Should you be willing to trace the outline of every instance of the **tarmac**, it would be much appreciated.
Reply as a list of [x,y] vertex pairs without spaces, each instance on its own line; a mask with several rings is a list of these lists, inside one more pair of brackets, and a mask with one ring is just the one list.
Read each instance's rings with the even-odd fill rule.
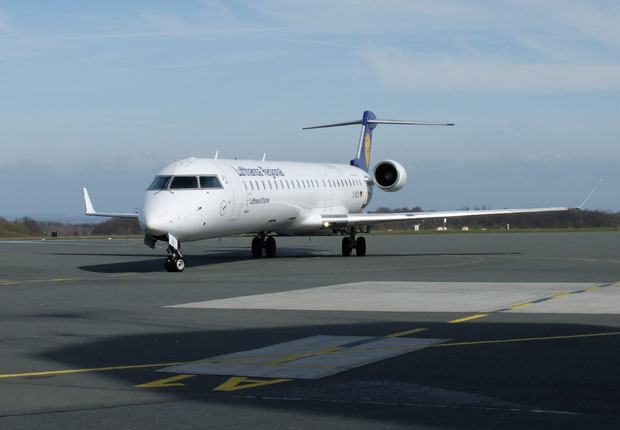
[[620,428],[620,232],[572,233],[440,234],[367,237],[367,257],[340,257],[340,237],[278,237],[278,258],[253,259],[250,252],[250,238],[227,238],[182,244],[187,266],[182,274],[164,271],[165,248],[148,249],[138,240],[0,241],[0,428],[149,428],[357,428]]

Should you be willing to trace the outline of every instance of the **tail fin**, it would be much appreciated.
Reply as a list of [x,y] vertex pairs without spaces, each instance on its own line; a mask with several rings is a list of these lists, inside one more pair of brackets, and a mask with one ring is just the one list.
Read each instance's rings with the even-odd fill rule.
[[452,126],[455,124],[449,123],[440,123],[428,122],[410,121],[378,120],[373,112],[369,111],[365,111],[361,120],[349,122],[310,127],[303,128],[306,130],[311,129],[362,124],[362,129],[357,151],[356,158],[352,159],[350,164],[368,172],[369,168],[372,139],[372,133],[375,127],[379,124],[397,124],[420,125],[433,125]]
[[377,119],[374,113],[370,111],[366,111],[363,113],[361,134],[356,157],[350,161],[351,165],[362,169],[367,172],[369,171],[372,136],[372,132],[376,127],[378,123],[368,122]]

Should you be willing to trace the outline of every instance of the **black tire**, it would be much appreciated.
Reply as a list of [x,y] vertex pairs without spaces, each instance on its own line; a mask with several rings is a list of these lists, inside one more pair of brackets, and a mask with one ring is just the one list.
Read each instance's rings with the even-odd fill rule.
[[342,243],[342,255],[346,257],[350,256],[351,252],[351,242],[350,237],[347,236],[343,238]]
[[173,267],[173,261],[171,258],[167,258],[165,262],[164,266],[166,270],[166,271],[171,272],[174,270]]
[[265,244],[265,253],[267,257],[275,257],[276,253],[276,242],[274,238],[270,236],[266,239]]
[[251,248],[252,256],[256,258],[261,257],[263,248],[262,245],[260,238],[256,237],[252,239]]
[[355,247],[356,251],[356,255],[361,257],[366,255],[366,242],[364,237],[358,237],[356,241],[356,245]]
[[183,259],[181,258],[179,258],[175,260],[174,261],[173,267],[175,272],[181,272],[183,271],[185,267],[185,263]]

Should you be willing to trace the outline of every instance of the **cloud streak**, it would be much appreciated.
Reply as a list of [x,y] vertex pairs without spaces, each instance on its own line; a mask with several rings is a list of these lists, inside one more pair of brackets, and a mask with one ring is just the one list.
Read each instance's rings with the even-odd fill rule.
[[423,91],[531,91],[568,92],[614,90],[620,90],[620,64],[612,63],[585,64],[571,63],[534,63],[518,62],[514,59],[486,56],[471,58],[443,55],[411,54],[398,50],[387,50],[371,49],[359,53],[383,81],[396,89]]

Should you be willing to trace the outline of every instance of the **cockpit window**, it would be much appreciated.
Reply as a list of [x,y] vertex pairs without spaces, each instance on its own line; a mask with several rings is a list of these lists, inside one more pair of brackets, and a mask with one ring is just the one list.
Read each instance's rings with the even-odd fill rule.
[[204,189],[207,188],[222,188],[222,186],[219,180],[216,176],[200,176],[200,187]]
[[197,177],[193,176],[175,176],[170,184],[170,189],[198,189],[198,184]]
[[166,185],[170,179],[172,177],[170,176],[157,176],[149,187],[148,190],[161,190],[165,189]]

